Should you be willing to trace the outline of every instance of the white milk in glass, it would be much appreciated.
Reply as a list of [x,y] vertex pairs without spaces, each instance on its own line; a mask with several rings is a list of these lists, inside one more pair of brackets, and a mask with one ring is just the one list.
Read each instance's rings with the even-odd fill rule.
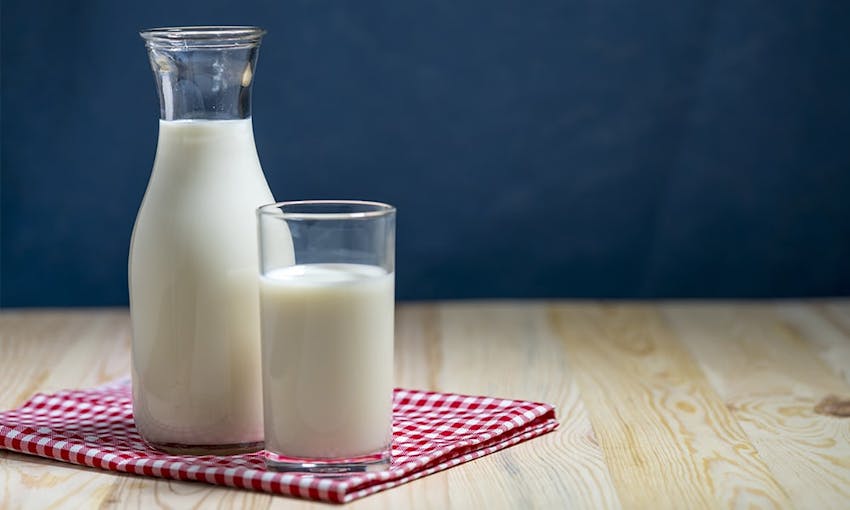
[[257,277],[258,271],[255,208],[274,200],[261,170],[254,144],[251,118],[234,120],[161,120],[157,152],[151,179],[134,228],[130,260],[130,294],[134,337],[132,359],[135,422],[145,440],[158,444],[209,445],[220,446],[263,441],[259,316]]
[[354,264],[303,264],[273,270],[260,277],[264,390],[266,411],[265,432],[266,449],[289,457],[324,458],[354,457],[383,451],[391,443],[393,372],[394,275],[377,266]]

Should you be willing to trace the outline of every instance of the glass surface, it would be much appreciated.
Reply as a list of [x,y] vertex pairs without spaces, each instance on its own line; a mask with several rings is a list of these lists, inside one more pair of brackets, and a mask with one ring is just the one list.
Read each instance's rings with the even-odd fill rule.
[[260,42],[265,31],[256,27],[207,26],[203,27],[182,27],[150,29],[139,33],[146,43],[151,66],[156,80],[161,106],[161,120],[193,119],[218,120],[244,119],[251,117],[251,91]]
[[306,201],[272,204],[258,209],[264,425],[267,467],[274,470],[330,475],[385,469],[389,466],[392,436],[395,210],[392,206],[374,202],[340,201]]

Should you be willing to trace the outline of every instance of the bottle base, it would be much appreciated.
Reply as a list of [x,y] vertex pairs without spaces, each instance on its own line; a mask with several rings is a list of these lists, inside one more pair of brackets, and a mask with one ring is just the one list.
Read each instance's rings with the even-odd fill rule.
[[350,476],[354,474],[388,470],[391,463],[390,453],[388,451],[375,454],[345,459],[314,459],[290,457],[266,451],[266,466],[268,470],[278,472],[307,474],[325,477],[341,477]]
[[207,455],[220,456],[226,456],[257,452],[263,449],[264,445],[263,441],[217,445],[196,445],[173,443],[161,443],[146,441],[148,445],[162,452],[174,455],[180,455],[203,456]]

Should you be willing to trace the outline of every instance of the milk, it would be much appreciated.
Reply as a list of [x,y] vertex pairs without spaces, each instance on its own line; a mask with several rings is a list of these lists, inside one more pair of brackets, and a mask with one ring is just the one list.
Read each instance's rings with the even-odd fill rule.
[[250,118],[238,120],[198,120],[160,121],[159,141],[153,171],[134,229],[130,257],[130,299],[133,329],[132,370],[135,421],[140,432],[147,441],[161,445],[236,445],[253,442],[257,448],[263,439],[257,275],[258,271],[255,208],[273,200],[257,157]]
[[386,449],[391,441],[393,373],[394,275],[379,267],[355,264],[304,264],[273,270],[260,278],[262,330],[264,401],[266,409],[265,432],[266,450],[291,457],[316,458],[336,458],[372,454]]

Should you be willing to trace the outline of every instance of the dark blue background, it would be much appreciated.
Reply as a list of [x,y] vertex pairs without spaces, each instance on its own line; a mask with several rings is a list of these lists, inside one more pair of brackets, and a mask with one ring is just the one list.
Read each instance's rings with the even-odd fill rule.
[[3,0],[2,15],[2,304],[6,306],[126,304],[126,261],[132,224],[147,181],[155,148],[158,109],[153,81],[138,28],[183,24],[259,24],[270,30],[261,51],[254,98],[255,132],[262,162],[276,198],[367,198],[392,202],[399,207],[399,298],[738,296],[837,295],[850,291],[850,2],[785,0],[485,1],[225,1],[53,2]]

